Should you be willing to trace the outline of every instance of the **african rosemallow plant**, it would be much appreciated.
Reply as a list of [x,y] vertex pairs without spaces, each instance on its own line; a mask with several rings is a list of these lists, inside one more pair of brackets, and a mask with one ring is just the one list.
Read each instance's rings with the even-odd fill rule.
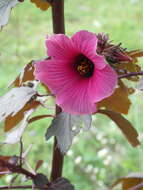
[[[143,52],[139,50],[134,50],[130,51],[122,47],[122,43],[115,44],[109,39],[108,35],[101,33],[97,34],[89,31],[83,30],[76,32],[71,37],[65,36],[64,21],[64,0],[30,0],[43,10],[47,10],[50,5],[52,8],[53,29],[55,34],[46,37],[45,41],[47,52],[44,59],[34,60],[27,64],[22,71],[10,85],[7,93],[0,98],[0,122],[4,121],[4,129],[6,136],[3,144],[10,144],[21,143],[20,156],[10,155],[0,155],[0,177],[5,175],[22,174],[29,180],[32,180],[32,186],[23,185],[19,186],[0,187],[0,189],[4,189],[8,188],[13,189],[24,189],[28,188],[32,189],[65,190],[77,189],[67,179],[62,177],[62,169],[64,165],[64,157],[71,146],[74,138],[81,130],[89,131],[92,123],[92,118],[96,114],[103,114],[116,123],[119,128],[123,133],[131,145],[135,147],[139,145],[138,134],[130,122],[122,114],[128,114],[131,104],[129,96],[135,94],[137,85],[133,85],[130,83],[139,83],[142,87],[142,79],[140,78],[143,72],[138,64],[138,58],[143,56]],[[28,125],[33,122],[47,117],[51,117],[52,121],[45,134],[45,139],[48,140],[55,135],[53,150],[53,156],[51,177],[41,173],[37,173],[37,169],[42,165],[43,161],[39,160],[36,164],[35,170],[31,170],[25,169],[25,159],[22,147],[22,136]],[[122,181],[122,190],[142,188],[143,176],[135,174],[123,178],[117,181],[113,186]],[[15,0],[0,0],[0,26],[2,27],[7,23],[11,8],[21,1]],[[48,100],[51,96],[54,100],[55,113],[32,116],[32,114],[38,110],[40,106],[44,107],[49,110]],[[41,86],[46,90],[41,94]]]

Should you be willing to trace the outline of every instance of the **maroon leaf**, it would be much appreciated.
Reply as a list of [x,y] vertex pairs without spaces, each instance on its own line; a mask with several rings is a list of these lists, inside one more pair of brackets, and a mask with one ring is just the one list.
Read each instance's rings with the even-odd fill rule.
[[5,173],[9,173],[10,171],[8,167],[7,168],[5,164],[2,163],[6,163],[4,162],[9,163],[16,165],[18,161],[18,157],[16,156],[0,156],[0,177],[2,177]]
[[68,179],[63,178],[59,178],[57,179],[51,183],[51,184],[48,189],[49,190],[75,190],[74,186],[72,185]]
[[[57,140],[57,145],[60,149],[61,153],[65,154],[69,149],[72,143],[74,136],[78,134],[80,132],[81,128],[82,125],[83,127],[82,129],[86,131],[90,129],[91,125],[92,118],[91,115],[84,115],[82,116],[72,115],[65,112],[61,112],[53,119],[50,126],[47,130],[47,131],[45,136],[47,141],[48,140],[53,136],[56,136]],[[75,129],[72,128],[75,126]]]
[[48,185],[49,181],[45,175],[39,173],[39,174],[36,175],[33,179],[33,183],[39,188],[43,188]]

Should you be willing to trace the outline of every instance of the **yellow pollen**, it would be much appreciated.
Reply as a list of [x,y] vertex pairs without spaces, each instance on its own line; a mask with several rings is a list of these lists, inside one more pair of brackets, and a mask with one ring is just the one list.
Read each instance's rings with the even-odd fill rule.
[[86,63],[88,62],[81,62],[79,66],[78,64],[77,70],[79,73],[83,75],[89,72],[90,69],[88,64]]
[[94,69],[94,65],[92,61],[85,56],[81,54],[79,55],[75,58],[74,66],[77,72],[83,77],[88,78],[92,76]]

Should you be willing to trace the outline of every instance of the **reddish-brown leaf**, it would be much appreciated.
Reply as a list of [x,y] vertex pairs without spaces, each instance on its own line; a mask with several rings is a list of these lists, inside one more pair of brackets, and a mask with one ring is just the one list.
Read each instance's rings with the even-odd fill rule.
[[[127,63],[123,63],[119,65],[118,66],[119,75],[120,74],[122,74],[122,72],[120,73],[120,71],[124,70],[128,72],[128,73],[131,72],[140,72],[141,71],[141,67],[139,65],[135,64],[137,61],[137,60],[135,57],[132,62]],[[133,77],[129,77],[126,79],[136,82],[141,78],[138,76],[131,76]]]
[[38,160],[35,167],[35,171],[36,171],[41,167],[44,162],[43,160]]
[[34,73],[33,75],[34,71],[34,61],[32,61],[26,65],[21,72],[17,78],[13,81],[11,85],[17,86],[18,87],[23,85],[21,84],[27,81],[31,81],[34,80]]
[[[1,178],[4,174],[1,173],[5,172],[9,172],[8,168],[3,166],[3,165],[0,161],[0,176]],[[12,157],[10,156],[0,156],[0,160],[6,161],[6,162],[10,160]]]
[[97,103],[97,105],[99,109],[102,108],[106,108],[106,109],[121,113],[126,114],[128,114],[128,111],[130,107],[131,103],[131,102],[128,97],[130,94],[134,92],[133,88],[129,88],[125,86],[123,82],[120,81],[119,84],[119,86],[111,96],[107,98],[102,100],[101,102]]
[[3,143],[6,144],[14,144],[20,142],[20,141],[25,130],[28,125],[28,119],[34,111],[34,109],[31,109],[31,110],[24,112],[24,117],[22,121],[20,123],[17,128],[11,131],[6,134],[6,137]]
[[37,7],[44,11],[45,11],[50,7],[50,3],[46,0],[31,0],[31,2],[36,4]]
[[[117,71],[118,75],[120,75],[132,72],[139,72],[141,71],[141,67],[136,63],[138,63],[138,59],[139,57],[143,57],[143,51],[135,50],[132,51],[124,52],[126,56],[127,56],[131,59],[130,60],[121,62],[113,65],[114,69]],[[126,79],[136,82],[141,78],[138,76],[134,76],[126,78]]]
[[11,115],[6,118],[4,124],[4,128],[5,132],[9,131],[10,130],[16,126],[24,117],[24,113],[29,110],[34,109],[41,104],[40,103],[40,102],[33,100],[29,102],[18,112],[18,113],[13,116]]
[[135,58],[139,57],[143,57],[143,51],[137,50],[131,50],[133,51],[126,52],[130,57]]
[[143,174],[139,173],[134,173],[132,174],[131,174],[125,177],[123,177],[117,180],[112,186],[112,188],[113,188],[119,184],[122,184],[122,190],[143,190],[143,183],[142,185],[143,181]]
[[30,101],[31,101],[31,99],[35,98],[37,93],[33,88],[27,87],[21,86],[23,87],[19,87],[11,89],[11,90],[4,95],[5,96],[0,97],[0,121],[2,121],[7,117],[10,115],[14,116],[16,114]]
[[133,147],[140,145],[140,143],[138,139],[138,134],[137,132],[129,121],[126,119],[119,113],[113,111],[107,110],[100,110],[97,112],[105,115],[108,116],[111,120],[115,122],[119,128],[125,136],[129,142]]

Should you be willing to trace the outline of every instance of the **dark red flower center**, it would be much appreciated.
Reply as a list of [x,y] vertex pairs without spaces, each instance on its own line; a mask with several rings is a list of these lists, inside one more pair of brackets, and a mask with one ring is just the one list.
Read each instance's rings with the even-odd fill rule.
[[77,56],[74,63],[74,66],[77,72],[82,76],[87,78],[92,76],[93,74],[94,69],[94,65],[92,61],[82,54],[81,54]]

